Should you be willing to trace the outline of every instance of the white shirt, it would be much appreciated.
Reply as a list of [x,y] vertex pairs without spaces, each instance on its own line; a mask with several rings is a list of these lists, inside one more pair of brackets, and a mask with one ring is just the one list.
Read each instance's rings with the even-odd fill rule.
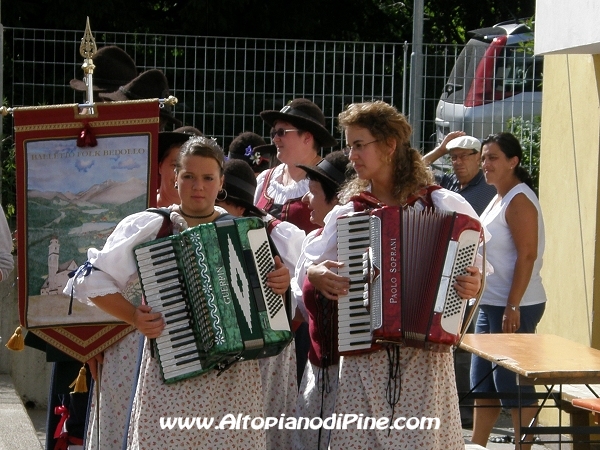
[[[269,185],[267,187],[267,195],[271,198],[275,204],[282,204],[291,199],[300,198],[309,191],[308,186],[309,180],[306,178],[286,186],[282,185],[284,164],[280,164],[274,168],[271,176]],[[268,171],[262,171],[257,178],[257,187],[255,193],[254,202],[256,205],[261,196],[266,176]]]
[[[337,205],[332,210],[325,218],[325,226],[322,234],[316,237],[306,246],[305,255],[308,262],[313,264],[317,264],[326,260],[337,261],[337,237],[336,222],[338,217],[354,212],[353,202],[349,202],[343,205]],[[448,211],[454,211],[468,215],[479,220],[479,217],[471,206],[463,197],[458,194],[442,188],[432,192],[431,196],[435,208]],[[486,232],[486,240],[489,238]]]
[[546,296],[540,273],[543,261],[543,256],[545,245],[545,230],[540,205],[535,193],[524,183],[520,183],[508,192],[500,201],[496,204],[497,194],[492,200],[481,216],[482,223],[490,230],[492,237],[487,244],[486,257],[494,267],[494,273],[489,276],[486,281],[486,286],[482,297],[481,304],[501,306],[505,308],[512,283],[517,254],[513,239],[505,217],[507,207],[516,195],[522,193],[533,203],[538,212],[538,237],[537,258],[534,263],[532,275],[528,286],[522,298],[520,306],[525,306],[546,302]]

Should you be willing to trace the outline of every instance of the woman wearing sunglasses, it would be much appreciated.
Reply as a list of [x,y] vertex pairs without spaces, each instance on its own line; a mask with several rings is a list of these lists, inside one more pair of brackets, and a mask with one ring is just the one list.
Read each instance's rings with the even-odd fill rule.
[[334,147],[338,143],[325,127],[325,118],[320,108],[310,100],[304,99],[295,99],[279,111],[270,110],[259,113],[264,122],[271,127],[271,136],[273,144],[277,146],[277,158],[283,163],[270,170],[264,172],[258,177],[255,198],[255,205],[283,221],[288,221],[308,232],[316,228],[310,221],[310,212],[305,204],[301,200],[308,190],[308,182],[305,171],[296,165],[300,164],[310,166],[316,165],[321,159],[321,147]]
[[[345,429],[331,429],[330,448],[343,449],[397,449],[464,450],[451,350],[449,346],[441,346],[435,351],[403,346],[390,346],[382,350],[342,357],[340,363],[339,382],[334,413],[346,420],[356,416],[357,421],[349,424]],[[339,123],[345,133],[349,158],[357,176],[346,183],[339,195],[340,205],[334,207],[325,219],[324,231],[306,246],[305,256],[314,265],[308,266],[307,276],[312,285],[327,298],[335,301],[349,290],[349,279],[330,270],[342,266],[337,261],[338,238],[337,217],[367,208],[371,201],[390,206],[414,205],[416,209],[430,207],[435,210],[456,211],[478,218],[475,211],[461,196],[447,190],[433,187],[433,178],[416,149],[410,147],[411,128],[406,119],[395,107],[381,101],[350,104],[339,116]],[[468,275],[458,276],[455,288],[461,298],[474,298],[481,286],[479,271],[474,267],[467,267]],[[363,428],[359,423],[359,416],[361,421],[367,417],[376,419],[379,426]],[[435,422],[438,426],[429,426]]]
[[[279,111],[267,110],[260,113],[261,118],[271,129],[271,139],[277,150],[277,157],[281,164],[260,174],[257,178],[257,187],[254,199],[255,205],[280,220],[289,222],[308,233],[319,227],[310,221],[311,212],[307,204],[302,202],[302,198],[309,190],[309,183],[304,170],[296,165],[315,166],[321,159],[321,147],[334,147],[338,142],[327,130],[324,116],[320,108],[310,100],[301,98],[293,100]],[[297,388],[300,384],[308,357],[310,339],[307,325],[296,312],[296,305],[292,303],[292,315],[300,318],[292,323],[292,327],[295,333],[295,342],[269,363],[275,369],[263,374],[265,395],[281,399],[286,390],[290,393],[289,386],[282,388],[283,380],[291,375],[296,383],[294,395],[294,400],[297,395]],[[291,267],[287,266],[287,261],[296,261],[300,258],[301,248],[287,245],[285,263],[292,274],[295,269],[295,262]],[[290,448],[289,441],[271,442],[273,448]],[[271,409],[267,413],[278,416],[277,411]],[[266,370],[263,363],[261,371]]]

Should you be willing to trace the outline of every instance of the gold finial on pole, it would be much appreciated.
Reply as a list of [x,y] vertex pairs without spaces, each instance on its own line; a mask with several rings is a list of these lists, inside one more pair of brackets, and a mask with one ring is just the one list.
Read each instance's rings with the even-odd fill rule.
[[84,78],[87,88],[87,103],[93,106],[93,74],[95,67],[92,57],[97,53],[97,49],[95,39],[92,34],[90,26],[89,17],[86,17],[86,26],[83,38],[81,40],[80,53],[84,60],[82,67],[84,74]]
[[164,99],[159,99],[159,101],[172,107],[176,105],[178,103],[178,99],[175,97],[171,95]]

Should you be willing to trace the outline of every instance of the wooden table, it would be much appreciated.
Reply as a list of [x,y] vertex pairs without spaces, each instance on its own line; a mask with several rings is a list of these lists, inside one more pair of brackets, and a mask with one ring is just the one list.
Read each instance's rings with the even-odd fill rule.
[[[517,377],[517,385],[545,385],[548,392],[547,399],[551,397],[554,385],[559,385],[559,391],[563,384],[600,384],[600,351],[555,335],[543,334],[467,334],[459,347],[494,363],[515,373]],[[563,443],[561,436],[562,433],[580,436],[600,432],[600,427],[563,426],[559,412],[558,427],[523,427],[523,431],[538,434],[558,434],[559,438],[558,444]],[[576,448],[590,448],[585,446],[577,446]],[[544,406],[545,399],[540,406]]]

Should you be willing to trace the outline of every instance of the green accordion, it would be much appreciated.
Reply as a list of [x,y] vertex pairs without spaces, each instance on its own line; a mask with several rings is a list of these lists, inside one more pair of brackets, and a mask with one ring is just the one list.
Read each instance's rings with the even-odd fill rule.
[[165,384],[202,374],[212,369],[223,369],[238,361],[274,356],[280,353],[292,339],[284,298],[267,287],[267,274],[274,269],[274,262],[263,219],[251,217],[213,222],[190,228],[178,234],[139,245],[134,249],[142,287],[146,301],[153,311],[163,313],[166,325],[161,335],[153,341],[154,349]]

